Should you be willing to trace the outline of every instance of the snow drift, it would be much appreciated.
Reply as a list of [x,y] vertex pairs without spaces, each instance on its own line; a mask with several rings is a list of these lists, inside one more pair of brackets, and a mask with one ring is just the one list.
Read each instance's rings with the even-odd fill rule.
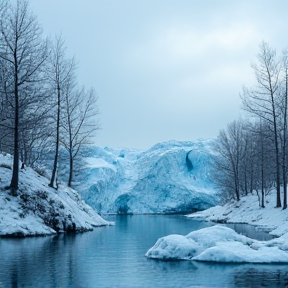
[[192,232],[185,236],[179,235],[170,235],[159,239],[153,247],[148,250],[146,257],[155,259],[168,260],[188,260],[217,262],[252,263],[288,263],[288,233],[279,238],[267,241],[258,241],[239,234],[233,230],[223,226],[217,225],[211,227],[205,228]]
[[73,183],[87,203],[100,213],[179,213],[203,210],[217,204],[217,197],[215,188],[210,178],[210,161],[213,150],[213,140],[200,140],[193,142],[184,142],[172,141],[158,144],[146,151],[127,149],[120,150],[116,149],[93,147],[86,150],[85,167],[76,178],[80,183]]
[[106,225],[110,224],[103,219],[89,206],[84,202],[76,191],[64,186],[60,186],[58,190],[53,189],[48,187],[49,180],[28,167],[20,170],[18,196],[14,197],[10,195],[10,191],[8,187],[10,182],[12,171],[12,157],[9,155],[4,155],[0,153],[0,237],[7,236],[26,236],[47,235],[54,234],[60,231],[77,231],[81,232],[86,231],[93,230],[93,227]]

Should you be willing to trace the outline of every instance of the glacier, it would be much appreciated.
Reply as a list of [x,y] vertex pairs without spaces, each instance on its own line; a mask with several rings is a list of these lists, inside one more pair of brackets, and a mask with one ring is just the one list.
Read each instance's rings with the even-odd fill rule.
[[[218,194],[211,178],[211,158],[214,140],[200,140],[196,141],[171,141],[157,144],[146,151],[133,149],[118,149],[94,147],[85,147],[85,156],[81,164],[82,168],[77,173],[73,186],[88,204],[99,213],[104,214],[108,213],[129,214],[165,214],[194,212],[214,206],[218,203]],[[67,176],[67,171],[62,168],[62,174]]]

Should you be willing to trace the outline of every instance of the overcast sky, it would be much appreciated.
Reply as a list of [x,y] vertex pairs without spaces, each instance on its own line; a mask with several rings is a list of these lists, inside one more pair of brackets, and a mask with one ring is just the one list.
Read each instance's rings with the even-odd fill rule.
[[31,9],[38,18],[45,34],[51,36],[62,33],[70,56],[74,55],[79,64],[79,83],[88,87],[94,86],[99,97],[100,120],[102,129],[98,133],[94,143],[99,146],[108,146],[116,148],[147,148],[159,142],[170,140],[196,140],[200,138],[215,138],[219,131],[241,114],[241,102],[239,96],[243,85],[249,86],[253,84],[253,74],[250,63],[255,62],[261,41],[266,41],[280,53],[288,44],[288,0],[136,0],[29,0]]

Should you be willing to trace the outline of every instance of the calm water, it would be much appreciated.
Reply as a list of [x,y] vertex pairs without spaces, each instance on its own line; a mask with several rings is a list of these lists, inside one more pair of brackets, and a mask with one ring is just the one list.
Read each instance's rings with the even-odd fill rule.
[[[75,235],[65,235],[35,238],[19,239],[0,239],[0,288],[11,287],[124,287],[154,287],[158,288],[181,287],[187,288],[194,287],[284,287],[284,283],[288,281],[288,267],[284,265],[258,265],[244,264],[238,265],[201,263],[190,261],[180,261],[164,262],[147,259],[144,255],[159,237],[174,233],[181,234],[187,234],[192,231],[212,225],[208,223],[194,220],[181,216],[116,216],[112,219],[116,222],[116,226],[99,228],[92,232]],[[251,230],[249,233],[256,233]]]

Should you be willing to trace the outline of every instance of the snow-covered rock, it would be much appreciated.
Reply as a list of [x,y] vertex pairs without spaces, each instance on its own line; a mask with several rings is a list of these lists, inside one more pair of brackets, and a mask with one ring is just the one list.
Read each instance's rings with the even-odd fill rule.
[[76,191],[62,185],[59,186],[58,190],[48,187],[49,180],[28,167],[20,170],[19,179],[19,189],[16,197],[10,195],[9,185],[12,172],[12,157],[9,155],[4,155],[0,153],[0,236],[25,236],[48,235],[56,233],[60,231],[86,231],[93,230],[93,227],[108,225],[109,223],[102,218],[89,206],[84,202]]
[[267,241],[258,241],[239,234],[227,227],[217,225],[211,227],[205,228],[192,232],[185,236],[179,235],[171,235],[158,239],[155,245],[146,252],[146,257],[164,260],[190,260],[210,262],[241,263],[288,263],[288,233],[279,238]]
[[88,204],[101,213],[173,213],[203,210],[215,205],[218,200],[216,190],[210,178],[210,172],[211,166],[209,162],[213,151],[213,140],[200,140],[193,142],[172,141],[158,144],[146,151],[127,149],[120,150],[108,148],[91,147],[84,152],[89,156],[85,159],[85,167],[76,177],[82,185],[73,184]]

